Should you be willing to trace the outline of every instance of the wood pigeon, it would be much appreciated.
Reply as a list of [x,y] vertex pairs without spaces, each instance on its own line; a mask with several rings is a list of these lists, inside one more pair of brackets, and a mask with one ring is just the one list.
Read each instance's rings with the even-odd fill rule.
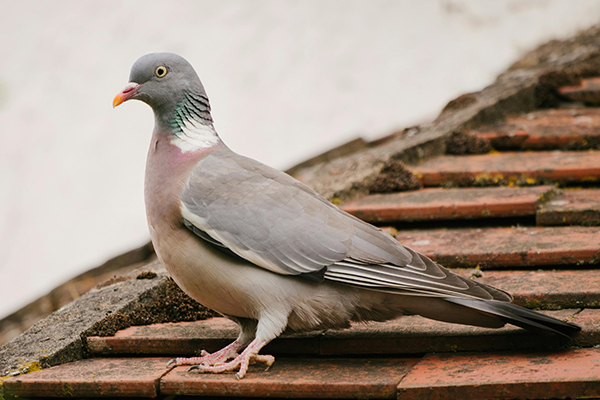
[[510,323],[527,329],[569,336],[581,330],[577,325],[546,316],[510,303],[510,294],[455,274],[423,255],[403,245],[381,230],[341,210],[311,189],[288,175],[254,160],[235,153],[225,145],[215,131],[206,92],[193,67],[182,57],[169,53],[153,53],[142,57],[133,64],[128,85],[114,98],[113,107],[133,98],[147,103],[154,110],[155,124],[147,159],[145,182],[145,199],[149,229],[157,255],[177,284],[195,300],[234,321],[240,326],[239,338],[216,353],[202,352],[201,357],[175,358],[167,366],[192,365],[191,369],[215,373],[238,370],[236,377],[243,378],[250,362],[259,361],[271,367],[274,357],[259,354],[260,349],[284,331],[297,332],[348,327],[351,321],[385,321],[404,315],[414,314],[441,321],[494,328]]

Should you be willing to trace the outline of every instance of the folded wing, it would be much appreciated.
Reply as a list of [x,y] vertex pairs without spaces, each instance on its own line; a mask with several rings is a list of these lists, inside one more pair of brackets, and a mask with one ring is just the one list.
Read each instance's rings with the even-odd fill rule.
[[304,185],[284,173],[225,149],[212,153],[199,162],[189,177],[181,196],[181,208],[185,225],[202,239],[221,250],[245,259],[258,266],[279,274],[304,276],[313,279],[323,279],[374,290],[422,296],[475,298],[510,301],[511,297],[507,293],[469,280],[452,273],[423,255],[403,246],[383,231],[344,212]]

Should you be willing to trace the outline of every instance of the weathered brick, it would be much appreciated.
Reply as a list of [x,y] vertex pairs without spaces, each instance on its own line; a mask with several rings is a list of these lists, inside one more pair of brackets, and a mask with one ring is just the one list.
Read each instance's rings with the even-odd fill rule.
[[434,259],[443,265],[453,267],[473,267],[480,266],[486,268],[532,267],[567,265],[587,265],[600,263],[600,229],[591,227],[509,227],[499,228],[438,229],[415,231],[398,231],[396,237],[401,243]]
[[[219,350],[233,341],[238,336],[239,330],[237,324],[225,318],[211,318],[206,320],[190,322],[169,323],[130,327],[120,331],[115,336],[103,337],[92,336],[87,338],[87,348],[91,353],[100,355],[123,354],[165,355],[190,356],[201,350],[212,352]],[[318,342],[316,338],[321,335],[320,331],[306,334],[286,334],[267,345],[264,350],[275,354],[296,355],[305,355],[318,354]]]
[[600,343],[600,309],[585,309],[580,312],[575,314],[575,316],[569,321],[582,326],[582,331],[575,339],[576,345],[584,347],[598,346]]
[[[399,319],[380,323],[354,323],[350,329],[297,335],[278,338],[268,345],[262,352],[277,355],[353,355],[376,354],[420,354],[428,352],[465,351],[484,351],[518,349],[543,349],[560,347],[570,343],[560,337],[550,335],[542,337],[510,325],[500,329],[491,329],[439,322],[416,316],[406,316]],[[166,354],[188,356],[195,354],[204,347],[195,347],[197,343],[207,340],[206,327],[211,325],[222,326],[221,317],[210,320],[184,323],[149,326],[144,337],[130,336],[88,338],[88,344],[95,344],[89,347],[105,355],[134,354]],[[589,343],[595,340],[599,327],[586,325],[582,334],[576,338],[574,344],[581,337],[583,343]],[[542,311],[547,314],[565,321],[570,319],[580,310],[576,309],[565,309],[558,311]],[[219,333],[219,329],[211,330],[210,336],[214,338],[229,336],[229,327]],[[181,335],[184,330],[177,325],[185,325],[185,335]],[[217,348],[205,348],[209,351],[213,351]]]
[[[536,309],[553,309],[589,307],[594,308],[600,307],[600,270],[593,269],[573,270],[551,271],[544,270],[526,271],[484,271],[483,277],[475,279],[479,282],[500,288],[514,295],[514,303]],[[459,270],[462,275],[465,273]]]
[[564,151],[517,152],[493,153],[481,155],[455,156],[442,156],[430,159],[413,167],[413,171],[426,186],[452,185],[465,186],[488,186],[517,184],[522,185],[555,182],[563,183],[572,182],[598,182],[600,178],[600,152],[591,150],[582,152]]
[[471,219],[495,217],[509,217],[535,215],[537,205],[543,200],[556,194],[553,186],[537,186],[535,187],[513,188],[500,187],[488,188],[469,188],[447,189],[432,188],[400,193],[371,195],[341,205],[342,209],[366,221],[374,223],[387,223],[401,221],[439,220],[456,219]]
[[495,149],[546,150],[552,149],[575,150],[594,148],[600,148],[600,108],[577,108],[575,109],[548,109],[508,118],[504,121],[484,126],[473,132],[477,137],[488,140]]
[[165,368],[168,358],[97,358],[81,360],[26,374],[4,380],[5,395],[25,397],[156,397],[159,378],[166,372]]
[[577,189],[575,190],[566,190],[548,202],[538,208],[536,215],[536,221],[537,225],[574,225],[591,226],[600,225],[600,189]]
[[347,359],[343,358],[331,359],[312,358],[278,359],[267,372],[261,364],[251,365],[248,374],[241,380],[236,379],[234,373],[216,374],[206,374],[187,372],[185,367],[176,368],[161,379],[160,386],[160,394],[167,395],[234,396],[239,397],[322,398],[396,398],[396,388],[403,376],[418,362],[420,358],[381,358],[372,357]]
[[563,96],[571,100],[591,104],[600,104],[600,77],[592,77],[590,78],[582,79],[579,85],[569,86],[564,86],[559,88],[559,93]]
[[482,399],[486,398],[507,399],[592,398],[600,397],[600,349],[591,348],[587,349],[576,349],[556,352],[520,353],[450,354],[432,354],[427,356],[406,375],[398,387],[398,399],[406,400],[413,399],[423,400],[436,399]]

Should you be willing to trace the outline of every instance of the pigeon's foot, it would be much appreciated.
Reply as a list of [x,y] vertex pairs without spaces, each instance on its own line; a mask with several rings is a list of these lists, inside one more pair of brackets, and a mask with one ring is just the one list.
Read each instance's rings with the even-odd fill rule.
[[236,340],[222,349],[213,353],[209,353],[204,350],[201,351],[201,357],[179,358],[171,359],[167,364],[166,368],[173,368],[178,366],[187,365],[195,366],[198,365],[204,365],[211,366],[221,364],[229,359],[236,358],[239,356],[238,351],[244,346]]
[[220,373],[228,371],[232,371],[239,368],[238,372],[236,374],[236,378],[241,379],[247,374],[249,363],[260,362],[264,362],[267,366],[266,370],[268,370],[275,360],[274,356],[268,355],[259,355],[258,351],[267,343],[261,342],[255,339],[245,350],[231,361],[217,365],[207,365],[203,363],[190,367],[187,371],[196,370],[203,372]]

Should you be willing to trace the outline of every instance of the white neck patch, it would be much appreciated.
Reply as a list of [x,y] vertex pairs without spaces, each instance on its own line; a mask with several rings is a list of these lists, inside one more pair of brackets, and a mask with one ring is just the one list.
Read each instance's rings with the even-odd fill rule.
[[191,151],[208,148],[212,147],[217,144],[220,140],[212,125],[207,125],[191,120],[185,120],[180,127],[181,132],[177,132],[170,140],[171,144],[177,146],[184,153]]

